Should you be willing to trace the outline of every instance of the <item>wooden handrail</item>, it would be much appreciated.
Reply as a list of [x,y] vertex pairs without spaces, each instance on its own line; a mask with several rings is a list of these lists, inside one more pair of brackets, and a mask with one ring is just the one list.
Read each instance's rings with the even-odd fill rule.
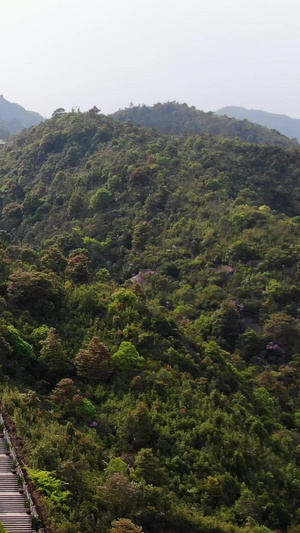
[[[0,422],[4,428],[3,432],[5,441],[8,443],[10,451],[13,461],[15,461],[17,465],[17,473],[23,480],[22,486],[26,498],[29,502],[29,506],[32,516],[36,518],[40,518],[39,517],[29,489],[27,484],[25,480],[24,473],[20,464],[8,431],[2,413],[0,413]],[[45,533],[43,528],[38,529],[38,533]]]

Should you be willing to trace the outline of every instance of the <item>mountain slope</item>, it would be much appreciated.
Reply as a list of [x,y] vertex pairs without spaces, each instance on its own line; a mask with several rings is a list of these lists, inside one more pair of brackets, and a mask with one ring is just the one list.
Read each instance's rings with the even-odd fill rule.
[[[101,187],[110,192],[110,212],[98,213],[99,223],[92,233],[102,240],[109,234],[110,223],[115,225],[115,218],[122,206],[128,210],[127,215],[137,202],[142,204],[158,190],[160,172],[165,177],[160,186],[170,188],[165,200],[174,193],[177,187],[182,186],[189,190],[192,182],[212,196],[222,187],[231,200],[237,197],[240,189],[253,187],[261,202],[284,213],[296,216],[300,215],[299,197],[294,182],[295,166],[298,162],[298,150],[285,151],[275,147],[251,146],[237,141],[204,135],[187,138],[162,136],[153,131],[121,123],[104,116],[91,117],[83,113],[70,113],[57,120],[48,120],[35,129],[20,135],[15,144],[3,151],[1,162],[2,188],[1,192],[3,209],[0,224],[4,231],[15,226],[14,237],[31,241],[33,231],[37,242],[41,244],[41,238],[73,228],[73,218],[83,220],[95,217],[95,211],[91,206],[92,195]],[[81,210],[71,207],[77,190],[80,197]],[[153,215],[149,204],[147,218]],[[189,169],[194,165],[197,170],[191,173]],[[189,178],[187,182],[183,177],[186,171]],[[102,227],[102,219],[106,221],[106,226]],[[176,181],[170,182],[170,175]],[[284,179],[285,187],[281,187]]]
[[64,114],[20,134],[0,153],[0,239],[0,328],[1,400],[17,425],[30,475],[42,495],[48,514],[45,533],[115,533],[125,531],[152,533],[245,533],[296,532],[299,525],[300,360],[300,154],[298,148],[258,145],[206,134],[166,135],[92,112]]
[[269,113],[261,110],[249,110],[241,107],[233,106],[228,106],[216,111],[216,115],[222,115],[240,120],[247,120],[253,123],[275,129],[290,138],[295,138],[300,142],[300,119],[295,119],[285,115]]
[[206,113],[186,104],[179,104],[175,102],[170,102],[163,104],[159,103],[151,107],[143,105],[125,109],[114,113],[113,117],[123,122],[130,119],[133,123],[139,124],[148,128],[154,128],[163,133],[181,134],[186,133],[205,133],[225,137],[237,137],[247,142],[285,146],[296,144],[289,139],[278,132],[247,121],[242,121],[222,116],[218,116],[211,112]]
[[14,103],[11,103],[4,98],[3,95],[0,95],[0,134],[3,138],[7,138],[8,135],[12,133],[17,133],[23,129],[23,128],[27,128],[33,125],[37,125],[45,119],[37,113],[25,110],[22,106]]

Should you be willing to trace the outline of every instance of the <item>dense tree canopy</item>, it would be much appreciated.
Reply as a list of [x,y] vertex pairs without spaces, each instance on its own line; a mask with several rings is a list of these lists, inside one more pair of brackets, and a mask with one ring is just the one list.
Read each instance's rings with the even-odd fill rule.
[[[238,137],[248,142],[275,144],[282,146],[297,144],[296,140],[292,140],[279,133],[278,131],[261,126],[258,122],[254,124],[248,120],[237,120],[228,116],[221,116],[212,112],[204,112],[186,104],[180,104],[176,102],[168,102],[163,104],[159,103],[151,107],[146,105],[138,106],[132,106],[114,113],[114,117],[122,122],[130,120],[134,123],[150,128],[154,128],[164,133],[178,134],[206,133],[213,135],[220,135],[224,137]],[[176,152],[172,149],[174,156]]]
[[17,427],[30,476],[41,493],[47,512],[46,531],[58,533],[158,533],[213,533],[279,532],[298,533],[300,525],[298,505],[300,476],[300,290],[300,154],[297,147],[249,144],[241,140],[204,134],[166,135],[95,113],[59,113],[39,126],[19,135],[0,155],[0,330],[1,400]]

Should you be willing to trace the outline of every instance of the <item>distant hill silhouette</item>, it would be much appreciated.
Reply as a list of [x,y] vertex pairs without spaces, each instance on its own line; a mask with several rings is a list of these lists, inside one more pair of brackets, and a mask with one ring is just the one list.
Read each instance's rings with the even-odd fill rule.
[[18,133],[23,129],[35,125],[37,125],[45,119],[42,116],[36,112],[28,111],[24,108],[18,104],[12,103],[5,99],[3,95],[0,95],[0,138],[6,138],[12,133]]
[[281,133],[291,138],[295,138],[300,142],[300,119],[296,119],[285,115],[271,113],[259,110],[249,110],[243,107],[229,106],[216,111],[215,114],[229,117],[241,120],[245,119],[254,123],[262,125],[277,130]]
[[148,128],[154,128],[160,132],[173,134],[194,133],[205,133],[225,137],[238,137],[247,142],[263,144],[272,144],[282,146],[288,146],[296,143],[294,142],[277,131],[268,129],[260,125],[254,124],[248,121],[225,117],[226,116],[218,116],[212,112],[204,112],[186,104],[180,104],[176,102],[168,102],[163,104],[158,103],[151,107],[145,105],[128,108],[119,111],[113,114],[113,117],[123,122],[128,120]]

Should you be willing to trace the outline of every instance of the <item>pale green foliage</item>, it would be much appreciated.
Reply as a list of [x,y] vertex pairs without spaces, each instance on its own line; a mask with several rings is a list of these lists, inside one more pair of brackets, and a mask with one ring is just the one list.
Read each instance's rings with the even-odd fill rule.
[[195,321],[195,325],[197,329],[197,330],[203,338],[205,341],[211,334],[212,336],[212,328],[213,326],[212,321],[209,316],[202,315]]
[[110,475],[117,472],[121,474],[126,474],[128,470],[127,464],[119,457],[115,457],[109,460],[111,461],[109,462],[105,471],[106,474]]
[[139,355],[138,351],[132,343],[127,341],[123,341],[120,346],[118,350],[114,353],[112,358],[114,366],[118,369],[123,370],[130,370],[138,366],[143,363],[144,359],[143,357]]
[[96,272],[96,276],[97,280],[102,281],[100,282],[105,282],[110,278],[110,274],[108,270],[106,268],[102,268]]
[[41,470],[36,470],[28,468],[28,472],[30,476],[42,494],[46,495],[50,500],[58,505],[64,503],[70,494],[70,490],[64,490],[64,484],[61,480],[57,478],[54,472],[52,472]]
[[254,396],[257,401],[258,401],[261,408],[264,413],[270,416],[274,415],[275,409],[275,401],[267,390],[263,387],[258,387],[254,392]]
[[35,346],[38,348],[41,348],[43,342],[47,337],[49,331],[49,327],[45,325],[43,325],[37,328],[33,331],[31,336]]
[[113,299],[117,302],[122,304],[125,305],[131,306],[135,304],[137,300],[137,296],[131,291],[127,289],[122,288],[118,290],[113,294]]
[[84,398],[81,405],[80,406],[77,410],[78,414],[80,414],[83,418],[88,419],[95,419],[97,415],[97,411],[95,407],[91,401],[85,398]]
[[7,329],[8,329],[10,338],[9,339],[11,345],[13,349],[14,354],[18,360],[25,365],[29,365],[28,364],[36,359],[32,346],[26,341],[22,338],[19,332],[13,325],[9,325]]

